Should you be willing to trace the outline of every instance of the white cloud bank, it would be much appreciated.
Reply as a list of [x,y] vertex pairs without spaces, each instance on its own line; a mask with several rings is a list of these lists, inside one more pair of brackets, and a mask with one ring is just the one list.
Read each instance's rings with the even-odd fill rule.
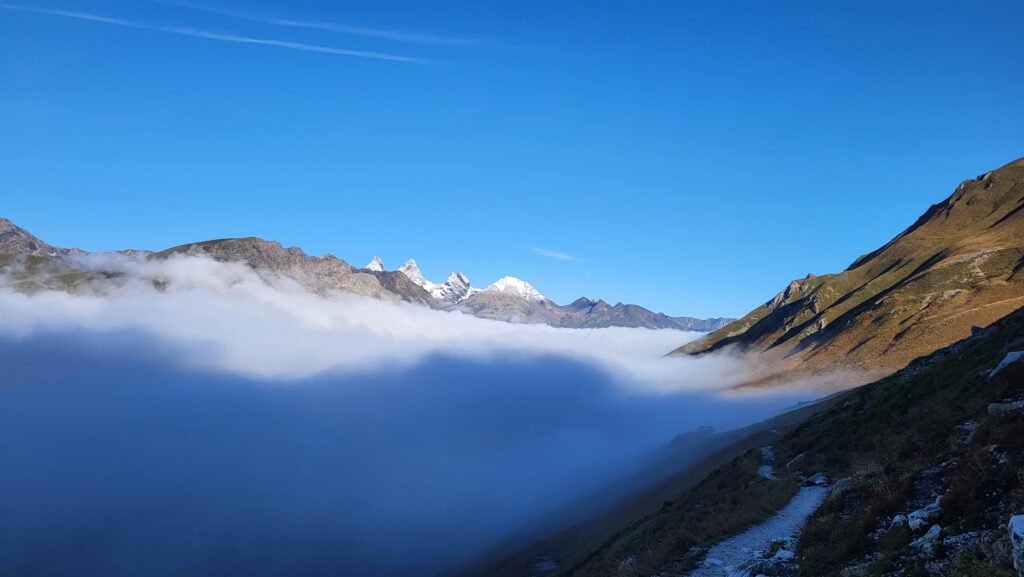
[[414,304],[393,304],[342,292],[324,298],[309,293],[286,278],[269,285],[247,266],[191,256],[178,256],[163,260],[144,260],[110,255],[92,257],[82,262],[98,269],[123,273],[117,280],[92,283],[72,294],[49,290],[31,295],[0,288],[0,335],[23,336],[46,330],[140,330],[178,346],[186,366],[227,371],[257,378],[294,380],[334,371],[361,372],[407,368],[433,354],[479,358],[506,357],[512,355],[552,355],[566,357],[606,370],[633,391],[661,393],[720,389],[734,384],[746,374],[738,360],[719,357],[664,357],[665,353],[696,337],[698,333],[628,328],[567,329],[484,320],[457,312],[436,311]]
[[[0,545],[0,574],[80,575],[83,567],[108,577],[261,575],[432,575],[454,566],[515,532],[528,531],[539,538],[577,518],[562,518],[567,504],[587,502],[596,509],[661,478],[669,439],[705,424],[724,430],[763,420],[802,399],[791,393],[726,398],[712,393],[743,378],[742,363],[729,358],[664,358],[663,354],[696,335],[663,329],[560,329],[539,325],[517,325],[339,293],[323,299],[282,278],[268,283],[244,265],[183,256],[151,261],[115,256],[93,256],[85,264],[118,275],[65,292],[19,293],[0,280],[0,445],[0,461],[16,472],[0,490],[0,533],[11,537]],[[696,447],[672,456],[679,470],[705,453]],[[8,266],[12,278],[26,274]]]

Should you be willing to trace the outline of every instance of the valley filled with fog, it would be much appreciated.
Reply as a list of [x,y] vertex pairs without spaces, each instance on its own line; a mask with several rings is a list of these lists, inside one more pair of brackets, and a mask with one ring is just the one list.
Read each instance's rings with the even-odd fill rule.
[[0,378],[0,461],[19,464],[0,476],[0,529],[2,573],[138,575],[299,574],[432,574],[458,563],[556,509],[628,475],[678,434],[707,425],[723,430],[745,426],[817,395],[811,390],[740,396],[729,391],[752,369],[739,359],[720,356],[696,358],[663,355],[698,334],[632,328],[566,329],[499,322],[404,303],[394,304],[348,294],[312,295],[284,278],[268,283],[244,265],[180,256],[159,261],[107,255],[88,258],[115,274],[69,291],[0,291],[0,363],[8,368]]

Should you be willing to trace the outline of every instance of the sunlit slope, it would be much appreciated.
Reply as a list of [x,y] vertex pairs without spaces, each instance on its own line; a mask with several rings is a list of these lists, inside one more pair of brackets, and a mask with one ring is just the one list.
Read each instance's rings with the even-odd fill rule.
[[948,199],[929,208],[915,223],[883,247],[860,257],[844,272],[796,280],[768,302],[734,322],[674,352],[696,354],[728,350],[761,353],[771,366],[756,382],[763,383],[806,374],[848,370],[863,375],[892,372],[916,358],[970,335],[973,326],[986,326],[1024,304],[1024,159],[1019,159],[1001,168],[960,184]]

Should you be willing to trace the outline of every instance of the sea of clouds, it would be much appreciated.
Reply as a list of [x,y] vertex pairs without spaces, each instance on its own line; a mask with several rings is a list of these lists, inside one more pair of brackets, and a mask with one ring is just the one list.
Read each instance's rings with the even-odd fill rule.
[[762,419],[814,394],[725,395],[752,368],[731,357],[668,357],[664,354],[699,335],[668,330],[628,329],[569,329],[502,323],[410,304],[393,304],[344,293],[317,297],[286,278],[263,278],[244,265],[183,256],[162,260],[105,255],[84,257],[79,264],[106,274],[74,291],[0,292],[0,495],[0,573],[51,575],[431,575],[459,562],[553,510],[628,475],[675,435],[708,424],[726,430]]

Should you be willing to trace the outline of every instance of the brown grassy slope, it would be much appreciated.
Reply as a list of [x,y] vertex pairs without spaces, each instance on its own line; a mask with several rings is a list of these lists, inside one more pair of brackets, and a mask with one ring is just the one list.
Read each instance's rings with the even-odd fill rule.
[[1024,304],[1024,159],[1019,159],[1001,168],[962,183],[948,199],[931,207],[916,223],[878,250],[861,257],[841,273],[795,280],[782,292],[741,319],[674,352],[694,354],[730,350],[760,353],[771,367],[756,380],[764,382],[841,369],[869,375],[888,374],[906,365],[911,360],[971,335],[971,326],[986,326]]

